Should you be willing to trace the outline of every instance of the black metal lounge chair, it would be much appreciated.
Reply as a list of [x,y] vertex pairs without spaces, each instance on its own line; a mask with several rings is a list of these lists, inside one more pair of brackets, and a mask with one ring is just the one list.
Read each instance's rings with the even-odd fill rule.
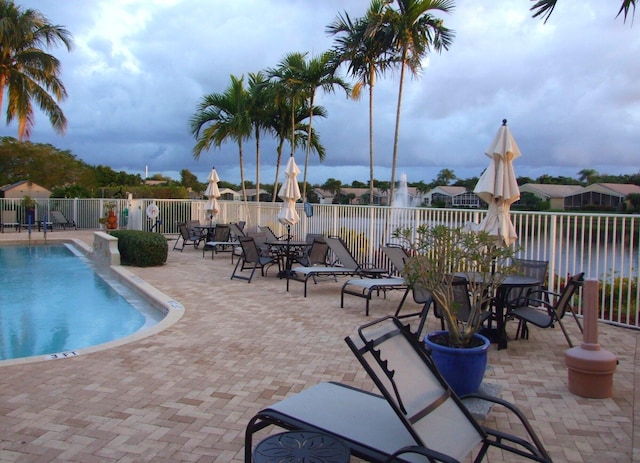
[[[174,245],[173,250],[179,250],[182,252],[187,245],[193,245],[196,249],[202,239],[202,236],[200,232],[194,229],[189,229],[186,223],[182,223],[178,225],[179,236]],[[177,246],[180,244],[180,247]]]
[[569,309],[582,333],[583,329],[570,300],[583,284],[584,280],[584,272],[570,277],[561,293],[556,293],[544,290],[532,291],[524,297],[509,302],[510,309],[506,315],[506,319],[516,319],[520,321],[516,334],[516,340],[520,336],[528,339],[528,322],[541,328],[549,328],[558,323],[570,347],[574,346],[561,320]]
[[379,276],[386,274],[389,270],[385,269],[371,267],[365,264],[358,263],[343,241],[337,237],[327,237],[325,240],[334,256],[339,264],[334,266],[309,266],[295,267],[289,281],[298,281],[304,283],[304,297],[307,297],[307,284],[309,279],[321,276],[350,276],[354,275]]
[[61,228],[65,231],[67,227],[77,229],[75,221],[70,221],[63,215],[61,211],[52,210],[50,213],[50,218],[53,227]]
[[[265,274],[265,269],[272,265],[277,264],[280,271],[280,266],[279,261],[276,256],[270,256],[262,255],[253,236],[248,236],[244,237],[240,237],[239,242],[242,249],[242,254],[240,258],[237,262],[230,279],[240,279],[245,280],[250,283],[254,275],[256,269],[260,268],[263,277]],[[251,272],[249,277],[239,274],[247,268],[251,268]]]
[[481,426],[473,417],[463,402],[448,386],[429,357],[409,330],[395,317],[386,317],[359,328],[357,336],[346,337],[346,342],[377,386],[382,395],[375,394],[343,384],[331,382],[315,385],[262,410],[249,421],[245,435],[245,462],[251,462],[252,438],[254,433],[271,425],[291,430],[320,432],[341,440],[351,450],[351,455],[372,462],[394,461],[403,462],[427,461],[432,462],[456,462],[475,454],[475,462],[482,461],[490,448],[496,448],[536,462],[552,462],[526,417],[513,405],[500,399],[480,394],[465,396],[487,401],[505,408],[517,418],[523,431],[521,436]]

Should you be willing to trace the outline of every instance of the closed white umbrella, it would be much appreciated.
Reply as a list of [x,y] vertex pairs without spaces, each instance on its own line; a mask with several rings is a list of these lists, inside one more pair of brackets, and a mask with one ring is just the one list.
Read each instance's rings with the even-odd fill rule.
[[219,211],[217,200],[220,196],[218,186],[219,178],[214,166],[207,179],[208,181],[208,185],[204,193],[204,195],[208,197],[208,201],[205,205],[205,210],[210,212],[210,219],[212,220],[214,215],[216,215]]
[[515,242],[518,237],[510,217],[510,206],[521,197],[513,166],[513,160],[522,155],[507,125],[507,120],[503,119],[503,123],[485,154],[491,159],[489,165],[480,178],[473,192],[489,204],[487,215],[475,229],[485,231],[492,235],[499,237],[504,244],[508,246]]
[[297,176],[300,172],[300,171],[292,154],[285,169],[286,180],[282,185],[278,195],[284,202],[283,206],[277,217],[280,223],[287,226],[289,231],[291,226],[296,224],[300,219],[299,215],[296,210],[295,205],[296,201],[302,198],[297,180]]

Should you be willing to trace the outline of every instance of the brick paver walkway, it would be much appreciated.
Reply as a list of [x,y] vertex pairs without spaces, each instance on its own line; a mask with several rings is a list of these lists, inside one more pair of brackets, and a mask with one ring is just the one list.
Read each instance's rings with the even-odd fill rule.
[[[364,299],[347,297],[344,310],[339,307],[340,283],[325,281],[309,287],[309,298],[302,298],[302,285],[294,281],[288,294],[284,282],[272,276],[255,278],[252,283],[229,279],[232,269],[228,253],[202,259],[202,252],[189,247],[182,253],[169,250],[168,264],[160,268],[129,269],[181,303],[185,309],[183,318],[162,332],[128,344],[67,359],[0,367],[0,462],[242,462],[245,424],[259,409],[321,381],[337,381],[373,390],[373,385],[342,340],[364,322],[393,312],[401,294],[397,292],[371,302],[371,317],[364,317]],[[487,380],[502,385],[502,397],[517,404],[526,414],[556,462],[640,462],[640,415],[638,379],[640,356],[640,332],[600,324],[600,345],[616,354],[620,362],[614,378],[614,397],[601,400],[579,398],[568,391],[564,352],[567,347],[560,329],[542,330],[531,328],[531,340],[512,341],[506,351],[491,348]],[[77,237],[92,244],[92,232],[56,232],[47,234],[48,239]],[[511,424],[501,412],[489,416],[492,425],[510,428]],[[0,241],[26,239],[26,232],[0,234]],[[574,340],[580,341],[574,322],[566,320]],[[504,455],[491,454],[490,462],[509,461]],[[429,329],[440,326],[430,317]],[[508,330],[514,333],[515,323]]]

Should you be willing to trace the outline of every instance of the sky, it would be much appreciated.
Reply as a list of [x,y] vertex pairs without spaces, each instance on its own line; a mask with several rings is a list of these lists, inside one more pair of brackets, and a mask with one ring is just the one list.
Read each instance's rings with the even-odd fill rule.
[[[542,175],[577,177],[581,169],[592,169],[607,175],[639,173],[640,129],[640,59],[640,32],[632,20],[615,19],[620,1],[584,0],[560,0],[548,23],[531,17],[529,0],[458,0],[452,14],[441,16],[456,36],[449,50],[429,55],[419,76],[406,78],[401,114],[397,178],[405,173],[409,182],[433,181],[442,169],[450,169],[461,179],[480,176],[489,159],[483,155],[505,118],[523,155],[514,162],[516,175],[535,178]],[[142,176],[159,173],[179,180],[181,169],[191,170],[203,183],[213,165],[222,180],[240,183],[238,147],[234,141],[202,153],[198,160],[193,157],[194,140],[188,124],[204,94],[224,92],[231,78],[275,67],[290,52],[307,52],[314,57],[332,46],[334,38],[325,34],[326,26],[345,10],[353,19],[364,15],[370,0],[16,0],[17,5],[40,10],[53,24],[62,25],[74,36],[75,47],[69,54],[64,47],[50,50],[62,62],[62,78],[69,96],[60,104],[69,122],[64,137],[53,132],[45,115],[37,112],[31,142],[53,144],[92,165],[100,164]],[[318,93],[318,104],[325,106],[329,117],[313,119],[327,153],[322,164],[313,153],[309,161],[308,182],[315,184],[332,177],[346,183],[369,180],[368,98],[349,100],[342,89],[330,94]],[[394,127],[399,81],[399,70],[380,78],[375,87],[375,179],[388,181],[391,177]],[[274,182],[276,156],[275,143],[270,137],[262,137],[260,182]],[[246,179],[256,181],[255,143],[249,140],[244,146]],[[17,125],[0,125],[0,136],[17,136]],[[303,169],[304,150],[295,152],[296,161]]]

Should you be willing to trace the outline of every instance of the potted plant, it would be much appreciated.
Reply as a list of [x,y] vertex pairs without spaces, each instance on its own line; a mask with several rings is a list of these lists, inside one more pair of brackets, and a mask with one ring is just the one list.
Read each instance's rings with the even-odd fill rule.
[[[103,203],[103,207],[105,211],[105,215],[106,221],[104,221],[108,230],[114,229],[118,229],[117,217],[115,214],[115,210],[117,206],[117,201],[113,200],[108,200]],[[104,222],[98,220],[102,223]]]
[[25,222],[28,224],[35,224],[35,217],[36,201],[32,198],[26,194],[21,201],[21,205],[25,208]]
[[[412,256],[406,263],[402,274],[410,285],[422,287],[430,292],[447,330],[425,335],[425,342],[430,350],[435,363],[454,390],[460,395],[476,391],[482,380],[486,366],[486,352],[490,343],[480,332],[487,317],[494,291],[510,272],[510,268],[502,264],[511,260],[515,251],[511,248],[498,245],[495,237],[485,232],[466,231],[462,228],[451,228],[443,225],[431,226],[422,225],[415,230],[408,228],[399,228],[394,233],[394,237],[402,240],[411,250]],[[464,278],[469,296],[469,311],[464,313],[465,320],[459,318],[459,304],[455,298],[457,285],[460,278]],[[461,365],[464,360],[458,360],[458,356],[474,354],[476,366]],[[473,371],[479,378],[470,378]],[[450,366],[451,372],[444,371]]]

